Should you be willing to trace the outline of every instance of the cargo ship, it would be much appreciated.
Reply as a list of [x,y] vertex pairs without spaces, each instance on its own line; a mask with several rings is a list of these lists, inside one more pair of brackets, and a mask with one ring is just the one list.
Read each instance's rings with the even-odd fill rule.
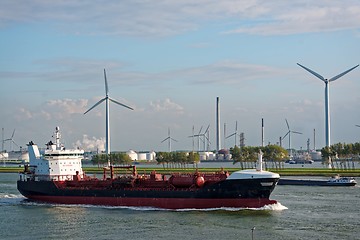
[[[38,146],[32,142],[28,143],[29,163],[20,174],[17,183],[17,188],[22,195],[31,200],[59,204],[79,204],[134,207],[150,207],[166,209],[194,209],[217,208],[259,208],[267,205],[276,204],[277,200],[270,200],[269,198],[279,179],[279,175],[262,169],[262,155],[259,154],[257,169],[250,169],[230,173],[221,169],[217,172],[211,173],[202,173],[196,170],[191,173],[160,174],[152,171],[148,174],[141,174],[137,172],[136,166],[105,166],[102,177],[88,176],[83,171],[81,162],[84,151],[79,149],[66,149],[60,142],[60,131],[57,126],[54,133],[54,141],[47,142],[45,151],[40,153]],[[121,173],[116,172],[122,169]]]

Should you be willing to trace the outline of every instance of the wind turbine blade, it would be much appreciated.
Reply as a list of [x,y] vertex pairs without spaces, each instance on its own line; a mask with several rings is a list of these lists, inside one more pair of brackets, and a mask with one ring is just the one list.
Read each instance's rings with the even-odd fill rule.
[[283,139],[291,132],[289,131],[284,135]]
[[105,100],[107,99],[105,98],[104,98],[99,101],[93,106],[84,113],[85,114],[90,111],[94,108],[100,104]]
[[134,110],[134,109],[130,107],[115,100],[111,98],[109,98],[110,102],[111,100],[112,102],[127,108],[133,110]]
[[291,131],[292,133],[301,134],[303,134],[301,132]]
[[355,125],[356,127],[360,127],[360,125]]
[[171,137],[168,137],[166,138],[162,141],[160,142],[162,143],[169,139]]
[[12,143],[13,143],[18,147],[20,146],[13,140],[12,139]]
[[329,78],[329,82],[334,81],[346,74],[348,73],[359,66],[360,65],[357,65],[344,72],[336,76],[331,78],[330,80]]
[[15,132],[16,129],[14,129],[12,134],[11,139],[13,139]]
[[175,139],[171,138],[169,139],[172,140],[176,142],[179,142]]
[[287,126],[287,127],[290,132],[290,129],[287,119],[285,119]]
[[198,134],[199,136],[203,127],[202,125]]
[[234,133],[226,137],[226,139],[231,137],[235,135],[237,133]]
[[325,82],[325,78],[319,74],[312,70],[298,63],[296,64],[298,65],[304,69],[311,73],[320,79]]
[[209,124],[205,132],[203,133],[206,134],[208,132],[210,125],[211,124]]
[[104,68],[104,74],[105,84],[105,88],[106,96],[108,96],[108,95],[109,90],[108,92],[108,86],[106,74],[106,70]]

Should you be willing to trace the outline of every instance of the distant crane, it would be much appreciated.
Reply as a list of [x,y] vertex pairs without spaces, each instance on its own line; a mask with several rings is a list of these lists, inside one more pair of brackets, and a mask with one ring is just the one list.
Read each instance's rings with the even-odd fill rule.
[[289,125],[287,119],[285,119],[287,125],[288,131],[284,136],[282,139],[284,139],[288,134],[289,136],[289,153],[290,159],[292,158],[292,154],[291,143],[291,133],[299,134],[303,134],[301,132],[293,131],[291,130]]
[[245,136],[244,132],[241,132],[240,135],[240,148],[245,147]]
[[[105,101],[106,109],[106,153],[108,157],[110,154],[110,125],[109,118],[110,112],[109,101],[110,101],[118,105],[125,107],[129,109],[134,110],[133,108],[119,102],[109,97],[109,92],[105,68],[104,70],[105,88],[105,92],[106,96],[100,100],[93,106],[84,113],[85,114],[87,113],[100,104],[104,101]],[[108,159],[108,166],[110,166],[110,159]]]
[[[325,83],[325,138],[326,146],[330,148],[330,119],[329,100],[329,83],[336,80],[341,77],[348,73],[359,66],[360,65],[357,65],[349,69],[344,72],[337,75],[329,79],[325,79],[324,77],[312,70],[298,63],[296,64],[298,65],[318,78]],[[331,159],[329,159],[329,167],[331,164]]]
[[168,149],[170,153],[171,151],[171,141],[173,141],[177,142],[177,140],[173,139],[171,136],[170,132],[170,128],[168,128],[168,137],[161,141],[161,143],[166,142],[164,141],[168,141]]

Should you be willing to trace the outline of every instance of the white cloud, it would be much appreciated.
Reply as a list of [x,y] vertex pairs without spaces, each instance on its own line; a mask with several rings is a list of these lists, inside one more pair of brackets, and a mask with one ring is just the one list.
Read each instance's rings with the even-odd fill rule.
[[32,113],[28,110],[24,108],[20,108],[19,111],[19,115],[16,116],[16,117],[19,121],[20,119],[23,120],[29,119],[33,118],[33,117]]
[[178,104],[174,102],[173,102],[168,98],[166,98],[166,99],[162,101],[162,100],[151,101],[150,104],[151,108],[156,112],[170,111],[181,114],[184,112],[184,108]]
[[41,106],[42,110],[40,111],[33,109],[27,109],[23,107],[18,110],[15,115],[17,120],[32,119],[36,120],[43,119],[48,120],[61,119],[61,120],[65,119],[69,119],[69,116],[73,114],[80,114],[85,113],[88,100],[84,99],[72,100],[74,99],[58,99],[56,100],[50,100],[46,102],[44,106]]
[[328,1],[324,0],[312,1],[295,0],[291,1],[276,0],[272,1],[262,0],[249,0],[245,1],[229,0],[220,1],[212,0],[184,1],[138,1],[134,0],[122,1],[45,1],[40,0],[36,1],[0,1],[0,28],[16,22],[22,22],[41,23],[45,22],[52,23],[62,31],[74,33],[91,35],[95,34],[116,35],[126,35],[148,37],[159,37],[179,34],[199,29],[206,23],[215,25],[220,23],[231,25],[233,29],[229,29],[228,33],[243,33],[267,35],[290,34],[319,31],[336,31],[344,29],[359,29],[360,4],[357,0],[339,1]]
[[357,30],[360,26],[360,3],[357,1],[313,1],[309,2],[303,1],[268,1],[265,3],[269,10],[255,17],[251,23],[247,22],[241,26],[227,32],[228,33],[243,33],[265,35],[283,35],[303,33],[314,32],[324,32],[345,30],[352,29]]
[[74,147],[80,147],[86,151],[104,151],[105,149],[105,140],[104,138],[100,138],[92,137],[91,138],[87,135],[83,135],[83,139],[81,140],[77,140],[75,144],[74,143]]
[[256,79],[270,79],[274,77],[280,77],[290,73],[286,70],[278,68],[268,66],[264,65],[248,64],[240,62],[230,61],[223,61],[217,62],[212,64],[195,67],[192,68],[182,69],[166,73],[167,75],[172,76],[173,79],[179,79],[186,82],[194,84],[203,84],[210,85],[208,84],[223,85],[242,85],[246,82]]
[[59,99],[55,100],[49,100],[46,104],[49,108],[59,110],[59,109],[63,110],[61,112],[66,114],[83,113],[85,111],[88,101],[87,99],[80,99],[76,100],[70,99]]

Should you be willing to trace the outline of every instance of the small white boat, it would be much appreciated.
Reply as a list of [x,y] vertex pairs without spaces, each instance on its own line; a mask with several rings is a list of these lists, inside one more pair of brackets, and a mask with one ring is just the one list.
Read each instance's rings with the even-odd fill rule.
[[338,175],[333,177],[332,177],[328,180],[327,184],[331,186],[353,186],[357,184],[356,180],[352,177],[341,177]]

